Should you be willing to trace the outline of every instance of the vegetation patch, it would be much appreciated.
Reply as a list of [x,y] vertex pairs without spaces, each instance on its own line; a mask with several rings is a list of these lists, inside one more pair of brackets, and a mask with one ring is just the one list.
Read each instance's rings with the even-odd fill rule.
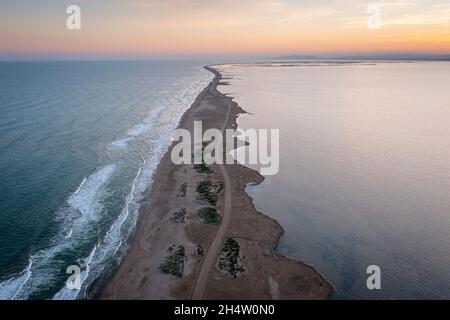
[[180,186],[179,192],[177,194],[178,197],[184,197],[186,196],[187,184],[188,183],[182,183]]
[[186,221],[186,217],[187,211],[186,213],[186,208],[181,208],[181,209],[173,213],[173,218],[172,216],[171,220],[178,223],[185,223]]
[[215,208],[207,207],[205,207],[198,210],[198,215],[202,220],[203,223],[207,224],[216,225],[220,224],[221,218],[220,220],[220,216]]
[[199,195],[198,199],[207,201],[209,203],[214,206],[217,204],[217,201],[221,194],[223,189],[223,183],[221,182],[214,184],[210,182],[212,181],[206,180],[199,182],[196,189],[199,194]]
[[245,271],[242,264],[240,256],[240,248],[239,243],[235,240],[230,238],[225,241],[224,246],[219,257],[218,264],[219,269],[227,275],[237,278],[238,275]]
[[168,255],[160,266],[159,268],[163,273],[173,275],[178,277],[182,277],[184,268],[185,256],[185,250],[184,246],[180,245],[177,246],[173,245],[168,249]]
[[200,164],[196,164],[193,166],[195,170],[199,173],[212,174],[213,172],[204,162],[204,151],[205,147],[212,141],[204,141],[202,144],[202,163]]
[[197,256],[202,257],[203,257],[204,253],[204,251],[201,245],[198,245],[196,249],[196,252]]
[[198,173],[211,174],[213,173],[213,169],[212,171],[206,164],[202,162],[201,164],[196,164],[193,166],[194,168]]
[[201,245],[197,245],[196,249],[194,250],[193,255],[194,259],[197,259],[198,262],[200,262],[204,255],[204,250]]

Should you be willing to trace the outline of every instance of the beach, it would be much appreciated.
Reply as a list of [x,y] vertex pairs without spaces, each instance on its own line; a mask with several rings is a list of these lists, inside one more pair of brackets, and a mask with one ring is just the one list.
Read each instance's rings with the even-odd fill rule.
[[[217,164],[200,167],[173,164],[170,155],[173,143],[158,165],[151,189],[145,197],[136,229],[130,241],[130,248],[124,259],[98,295],[98,299],[326,299],[332,296],[335,288],[317,270],[305,263],[286,258],[276,251],[283,229],[276,221],[257,211],[245,190],[246,185],[257,185],[265,179],[257,172],[238,164]],[[178,126],[193,132],[193,120],[202,120],[203,130],[214,128],[222,130],[237,127],[236,118],[245,112],[231,98],[218,92],[217,85],[227,85],[221,74],[212,67],[204,67],[215,75],[214,79],[200,94],[183,116]],[[210,187],[206,190],[214,195],[214,199],[202,198],[199,188],[202,184]]]
[[[67,61],[61,62],[49,61],[45,62],[29,62],[0,63],[2,108],[2,133],[0,165],[0,230],[1,249],[0,260],[0,299],[88,299],[107,275],[115,268],[127,249],[126,242],[135,225],[145,192],[152,183],[152,177],[160,160],[171,143],[171,134],[176,128],[182,116],[214,76],[203,68],[204,63],[189,61],[178,62],[144,61]],[[80,269],[82,283],[79,290],[66,288],[66,268],[76,264]],[[10,76],[20,73],[16,78]]]

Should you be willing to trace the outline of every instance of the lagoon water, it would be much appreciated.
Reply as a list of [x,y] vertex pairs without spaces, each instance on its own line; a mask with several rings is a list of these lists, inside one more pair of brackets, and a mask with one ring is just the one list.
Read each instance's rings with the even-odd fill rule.
[[[153,61],[86,61],[82,62],[0,62],[0,299],[69,299],[90,297],[98,283],[120,260],[126,250],[126,240],[136,221],[143,193],[151,185],[151,176],[170,141],[170,135],[183,113],[212,78],[212,74],[203,69],[199,62]],[[67,269],[71,264],[81,268],[81,289],[68,289],[64,283],[74,269]]]
[[[258,209],[279,221],[285,230],[278,251],[284,254],[312,264],[337,287],[336,299],[450,298],[450,62],[419,62],[409,63],[372,62],[368,63],[303,63],[295,65],[227,65],[220,67],[231,86],[220,86],[219,90],[232,96],[249,114],[240,117],[237,124],[242,128],[280,128],[280,170],[277,175],[268,177],[261,185],[247,188]],[[381,269],[381,290],[368,290],[366,284],[368,265],[378,265]]]

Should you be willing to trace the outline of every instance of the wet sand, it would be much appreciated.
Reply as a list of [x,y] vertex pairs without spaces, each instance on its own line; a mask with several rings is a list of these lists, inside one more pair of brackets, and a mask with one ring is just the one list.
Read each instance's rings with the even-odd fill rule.
[[[260,184],[264,179],[259,173],[238,164],[208,165],[209,172],[201,172],[192,165],[173,165],[170,155],[173,145],[167,152],[158,166],[151,191],[144,204],[135,233],[130,242],[131,249],[99,295],[99,299],[327,299],[333,294],[334,288],[319,272],[307,264],[289,259],[276,253],[278,242],[283,233],[282,227],[274,220],[255,210],[251,199],[245,192],[246,184]],[[179,126],[193,132],[193,121],[202,120],[203,130],[211,128],[221,129],[236,128],[236,117],[245,112],[232,99],[219,93],[216,88],[218,84],[225,85],[220,74],[211,67],[205,67],[215,74],[215,78],[184,114]],[[214,206],[199,197],[197,186],[201,181],[208,181],[214,186],[221,186],[217,202]],[[214,207],[220,216],[220,224],[207,224],[198,211],[206,207]],[[230,243],[234,249],[231,254],[234,258],[230,260]],[[169,273],[163,273],[160,266],[165,266]]]

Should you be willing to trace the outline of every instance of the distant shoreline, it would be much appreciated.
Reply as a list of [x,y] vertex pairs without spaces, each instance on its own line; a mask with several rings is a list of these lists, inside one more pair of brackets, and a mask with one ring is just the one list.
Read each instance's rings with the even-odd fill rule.
[[274,60],[310,60],[325,61],[330,60],[351,61],[355,61],[359,60],[366,61],[398,61],[396,62],[405,61],[450,61],[450,55],[446,54],[439,55],[433,54],[381,54],[377,55],[335,55],[325,56],[303,55],[291,55],[275,57]]
[[[276,221],[256,211],[250,198],[245,191],[245,186],[250,183],[259,184],[265,179],[258,173],[238,164],[209,166],[212,171],[207,174],[196,171],[192,165],[174,165],[170,158],[172,144],[159,164],[155,174],[152,189],[146,200],[134,234],[130,242],[131,248],[98,297],[103,299],[327,299],[336,290],[319,272],[307,264],[288,259],[276,253],[279,240],[284,231]],[[232,99],[218,92],[217,85],[226,85],[222,80],[222,75],[211,65],[204,68],[214,74],[214,78],[185,113],[178,126],[193,131],[193,120],[203,120],[203,128],[234,128],[238,115],[245,112]],[[218,199],[216,208],[221,220],[220,225],[209,225],[201,221],[197,212],[208,204],[199,200],[195,187],[202,181],[209,181],[213,184],[222,184],[224,190]],[[239,272],[232,276],[216,262],[225,242],[234,243],[238,250]],[[174,248],[183,248],[182,276],[164,274],[160,267],[168,258]],[[183,221],[175,222],[174,215],[183,211]],[[180,189],[184,187],[184,195],[180,197]]]

